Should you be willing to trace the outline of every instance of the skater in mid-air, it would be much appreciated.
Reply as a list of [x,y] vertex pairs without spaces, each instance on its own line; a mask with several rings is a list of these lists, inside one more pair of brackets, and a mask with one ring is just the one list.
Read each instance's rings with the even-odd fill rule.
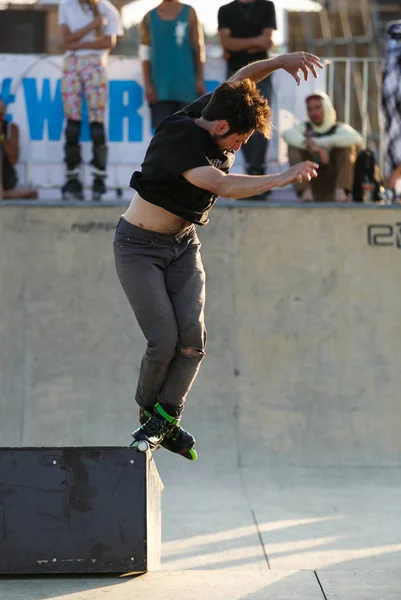
[[140,171],[134,172],[130,185],[137,191],[132,202],[117,224],[114,240],[114,252],[118,276],[147,342],[147,348],[142,360],[135,398],[140,408],[140,426],[133,434],[133,446],[154,449],[161,445],[192,460],[196,459],[195,438],[179,425],[187,395],[194,381],[205,353],[206,331],[204,319],[205,277],[195,225],[207,225],[209,213],[218,196],[237,199],[244,198],[295,182],[309,181],[317,175],[317,163],[306,161],[295,165],[281,174],[256,176],[229,174],[236,153],[256,130],[269,138],[271,131],[269,102],[257,91],[256,83],[278,69],[284,69],[300,84],[300,70],[307,80],[310,71],[317,78],[317,69],[323,66],[314,54],[299,52],[255,62],[244,67],[214,90],[163,121],[158,126],[148,148]]
[[81,156],[79,139],[82,121],[82,103],[84,94],[87,105],[91,139],[93,144],[93,158],[91,163],[93,167],[92,200],[99,200],[106,191],[105,185],[107,161],[107,149],[104,123],[107,89],[106,61],[109,53],[116,43],[116,36],[121,36],[123,32],[120,16],[117,10],[109,0],[63,0],[60,4],[58,17],[63,45],[67,49],[64,58],[62,81],[62,92],[63,106],[66,119],[65,136],[65,145],[66,181],[62,188],[62,195],[64,200],[83,200],[83,185],[81,179]]

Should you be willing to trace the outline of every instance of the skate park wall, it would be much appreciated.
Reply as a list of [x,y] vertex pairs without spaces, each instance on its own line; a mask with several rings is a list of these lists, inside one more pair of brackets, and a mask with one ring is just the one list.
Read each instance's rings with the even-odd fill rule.
[[[234,461],[232,439],[236,439],[243,464],[274,466],[401,466],[400,399],[401,279],[398,266],[401,249],[400,217],[396,207],[215,207],[207,227],[198,228],[207,278],[207,308],[208,345],[206,357],[186,405],[185,426],[199,439],[203,456],[214,454],[214,461]],[[0,393],[2,446],[127,445],[138,418],[132,398],[145,343],[115,273],[112,249],[113,230],[124,207],[6,206],[1,207],[0,232]]]

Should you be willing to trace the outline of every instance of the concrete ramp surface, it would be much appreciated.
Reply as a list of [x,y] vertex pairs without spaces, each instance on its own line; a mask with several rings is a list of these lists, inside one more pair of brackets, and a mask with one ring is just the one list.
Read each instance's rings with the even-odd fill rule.
[[[401,435],[400,370],[401,296],[397,208],[331,207],[248,207],[243,208],[215,207],[209,226],[199,229],[207,278],[207,354],[187,403],[182,424],[197,437],[198,463],[190,463],[161,449],[153,455],[163,481],[163,572],[128,580],[106,579],[0,582],[0,598],[13,600],[23,594],[31,600],[56,597],[70,600],[143,598],[208,599],[396,599],[401,597],[398,569],[401,549],[400,486]],[[138,421],[133,395],[145,343],[115,273],[112,250],[113,231],[122,207],[39,207],[3,206],[0,223],[0,389],[2,446],[59,445],[126,445]]]

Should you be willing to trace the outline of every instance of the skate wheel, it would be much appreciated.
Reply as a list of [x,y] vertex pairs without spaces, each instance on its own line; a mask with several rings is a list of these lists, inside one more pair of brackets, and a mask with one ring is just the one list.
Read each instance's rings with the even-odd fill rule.
[[186,453],[185,457],[192,461],[196,461],[198,458],[198,456],[196,450],[193,448],[192,448]]
[[145,440],[141,440],[137,443],[137,447],[138,451],[142,452],[146,452],[149,448],[149,444]]
[[135,441],[130,444],[131,449],[132,448],[136,448],[138,451],[142,452],[146,452],[150,447],[147,441],[143,440],[139,440],[141,441]]

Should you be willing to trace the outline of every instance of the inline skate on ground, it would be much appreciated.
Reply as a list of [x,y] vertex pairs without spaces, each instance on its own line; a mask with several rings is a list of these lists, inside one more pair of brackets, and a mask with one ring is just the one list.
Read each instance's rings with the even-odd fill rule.
[[106,192],[105,177],[106,179],[106,172],[100,169],[94,169],[93,173],[94,179],[93,177],[92,192],[92,201],[101,201],[102,197]]
[[84,201],[83,189],[83,185],[80,178],[80,169],[75,169],[66,172],[66,181],[62,188],[62,196],[63,200],[68,201]]

